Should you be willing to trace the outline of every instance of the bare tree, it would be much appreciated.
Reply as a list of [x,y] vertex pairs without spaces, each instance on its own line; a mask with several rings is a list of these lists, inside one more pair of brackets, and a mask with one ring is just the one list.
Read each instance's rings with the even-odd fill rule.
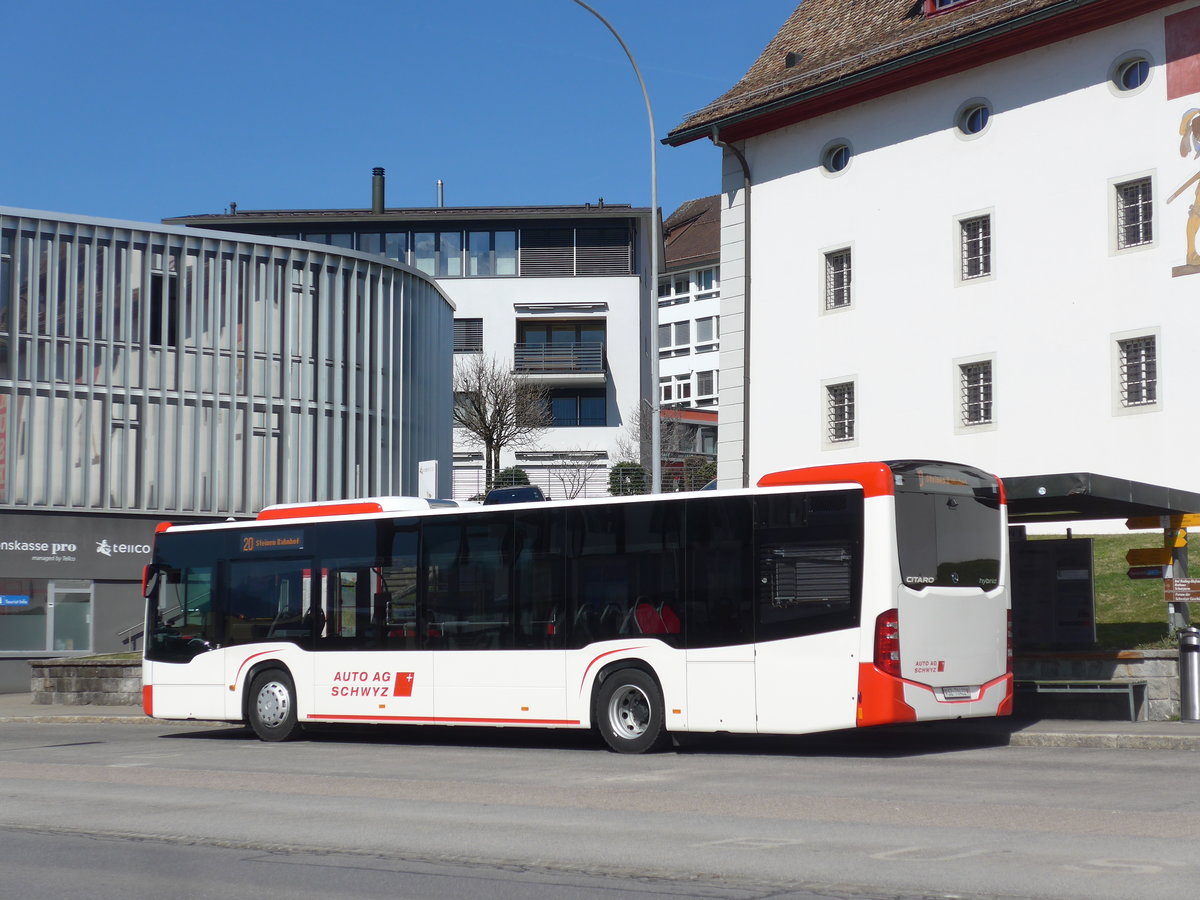
[[507,447],[530,446],[552,423],[548,392],[541,383],[515,375],[509,366],[494,357],[481,354],[461,355],[456,362],[454,381],[454,421],[467,432],[467,443],[484,450],[486,488],[492,488],[498,470],[501,452]]
[[578,449],[563,451],[556,458],[552,472],[561,490],[564,499],[572,499],[587,495],[589,487],[602,481],[607,477],[607,468],[602,464],[606,454],[602,451]]
[[[618,453],[622,461],[639,462],[648,472],[651,468],[652,417],[653,412],[649,403],[643,400],[629,417],[624,433],[616,441]],[[676,419],[665,417],[660,419],[660,446],[661,460],[680,460],[694,453],[695,432],[693,427]]]

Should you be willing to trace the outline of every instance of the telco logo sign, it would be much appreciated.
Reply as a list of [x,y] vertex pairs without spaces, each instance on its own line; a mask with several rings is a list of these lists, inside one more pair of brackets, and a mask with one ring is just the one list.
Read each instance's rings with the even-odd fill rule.
[[148,544],[126,544],[122,543],[114,544],[110,543],[105,539],[96,542],[96,552],[107,557],[111,557],[115,555],[126,555],[130,554],[147,555],[151,553],[151,546]]

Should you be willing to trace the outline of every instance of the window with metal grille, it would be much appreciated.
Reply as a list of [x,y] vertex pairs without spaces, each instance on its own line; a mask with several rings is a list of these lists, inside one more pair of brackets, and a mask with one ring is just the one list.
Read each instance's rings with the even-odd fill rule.
[[848,382],[826,386],[827,402],[827,440],[832,443],[844,442],[853,440],[855,435],[855,407],[854,392],[855,386],[853,382]]
[[852,279],[851,250],[847,248],[825,254],[825,309],[830,310],[851,305],[851,283]]
[[983,361],[960,366],[961,408],[961,424],[968,426],[992,423],[992,361]]
[[961,276],[963,280],[978,278],[990,275],[992,266],[990,214],[960,221],[961,243],[960,247],[961,267]]
[[483,318],[455,318],[453,324],[453,353],[479,352],[483,351]]
[[1147,177],[1115,185],[1116,202],[1117,250],[1151,243],[1153,239],[1153,208],[1151,179]]
[[1157,403],[1157,374],[1156,339],[1153,335],[1118,341],[1120,360],[1120,392],[1122,405],[1126,407],[1145,406]]

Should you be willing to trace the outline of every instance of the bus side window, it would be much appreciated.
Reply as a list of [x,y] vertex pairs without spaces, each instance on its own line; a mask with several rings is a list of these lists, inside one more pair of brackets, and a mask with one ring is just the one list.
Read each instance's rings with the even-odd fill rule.
[[684,626],[688,647],[695,648],[748,644],[754,641],[751,582],[753,541],[752,497],[714,497],[686,500],[687,556],[685,618]]
[[426,524],[422,532],[422,570],[425,580],[423,611],[425,645],[432,649],[505,649],[514,646],[514,604],[512,591],[513,517],[511,512],[450,518]]
[[758,524],[756,535],[758,616],[758,640],[797,636],[854,627],[858,624],[861,599],[862,498],[860,494],[843,493],[791,494],[757,498]]
[[520,648],[561,648],[570,624],[567,618],[562,550],[564,510],[558,509],[515,512],[515,553],[513,578],[516,624],[516,646]]
[[589,642],[615,639],[638,634],[651,634],[670,644],[682,644],[680,592],[683,581],[682,503],[663,504],[616,504],[584,507],[567,510],[568,547],[574,550],[570,558],[569,595],[573,602],[572,629],[568,646],[581,647]]

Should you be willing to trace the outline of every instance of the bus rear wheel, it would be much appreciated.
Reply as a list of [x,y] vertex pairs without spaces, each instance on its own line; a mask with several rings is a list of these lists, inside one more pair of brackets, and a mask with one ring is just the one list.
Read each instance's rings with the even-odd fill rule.
[[645,753],[664,749],[671,739],[665,728],[663,699],[657,684],[651,676],[639,669],[621,669],[610,675],[601,685],[597,696],[595,721],[602,737],[612,750],[623,753]]
[[276,742],[290,740],[298,736],[301,730],[296,711],[296,694],[294,684],[289,674],[281,669],[270,669],[260,673],[253,679],[250,690],[248,708],[248,720],[253,731],[263,741]]

